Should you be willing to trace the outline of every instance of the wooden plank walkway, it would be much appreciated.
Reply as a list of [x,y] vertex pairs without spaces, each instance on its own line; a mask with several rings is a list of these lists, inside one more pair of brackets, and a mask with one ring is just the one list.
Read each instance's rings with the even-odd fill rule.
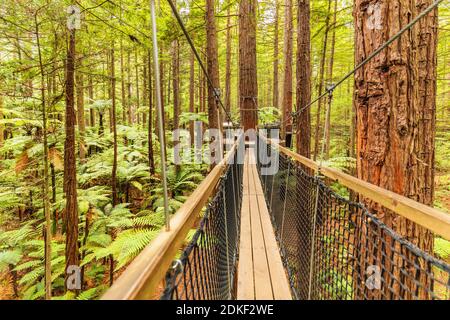
[[255,158],[253,150],[246,150],[243,178],[243,195],[241,217],[241,230],[240,249],[238,269],[237,300],[292,300],[289,282],[285,271],[282,262],[268,210],[266,204],[260,179],[257,170]]

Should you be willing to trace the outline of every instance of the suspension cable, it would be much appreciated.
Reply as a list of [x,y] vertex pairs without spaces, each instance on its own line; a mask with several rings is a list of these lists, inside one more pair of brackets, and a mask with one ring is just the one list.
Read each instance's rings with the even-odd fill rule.
[[234,126],[236,126],[232,120],[231,116],[225,107],[214,85],[208,73],[192,40],[181,18],[175,5],[172,0],[167,0],[177,21],[183,32],[196,58],[196,59],[200,66],[214,95],[219,104],[225,113],[229,122]]
[[[357,71],[364,66],[396,40],[401,37],[401,35],[413,27],[416,23],[433,10],[444,0],[437,0],[433,3],[418,15],[409,23],[377,49],[374,51],[365,59],[356,66],[347,74],[340,80],[335,84],[326,89],[327,90],[315,99],[298,110],[291,115],[296,116],[323,98],[331,93],[340,85],[353,75]],[[288,118],[285,122],[289,120]]]

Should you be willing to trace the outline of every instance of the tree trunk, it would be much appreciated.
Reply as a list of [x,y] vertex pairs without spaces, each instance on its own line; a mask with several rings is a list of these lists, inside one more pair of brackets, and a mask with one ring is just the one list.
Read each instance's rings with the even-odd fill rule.
[[65,129],[66,133],[64,151],[64,189],[66,200],[65,214],[66,234],[66,246],[65,250],[66,262],[66,279],[65,283],[67,291],[68,277],[67,268],[75,266],[79,266],[78,237],[78,220],[76,166],[75,139],[75,125],[76,119],[75,112],[74,89],[75,53],[75,30],[69,32],[69,46],[67,56],[65,89],[66,87],[66,114]]
[[[112,104],[112,120],[113,142],[113,162],[111,180],[112,190],[113,206],[116,206],[119,202],[118,198],[117,181],[117,172],[118,150],[117,130],[116,107],[116,93],[115,62],[114,41],[111,45],[111,52],[110,50],[111,58],[110,75],[111,85],[111,89],[110,93]],[[110,287],[113,283],[114,271],[114,260],[112,254],[109,257],[110,264],[109,277],[109,283]]]
[[131,54],[129,50],[127,53],[127,93],[128,107],[127,112],[128,110],[128,126],[132,126],[134,122],[133,111],[132,96],[132,92],[131,71]]
[[[337,0],[334,0],[333,22],[332,25],[333,30],[332,35],[329,61],[328,66],[328,76],[327,74],[328,81],[328,85],[331,85],[333,82],[333,77],[334,57],[335,53],[336,33],[337,8]],[[325,159],[329,159],[330,155],[330,147],[331,125],[331,103],[332,99],[330,97],[329,102],[330,103],[328,107],[330,111],[326,113],[326,117],[325,122],[326,120],[325,128],[329,128],[326,132],[325,151]]]
[[198,102],[199,112],[203,112],[203,74],[201,68],[199,68],[198,71]]
[[208,112],[209,128],[221,129],[221,119],[219,106],[213,90],[219,90],[220,86],[219,79],[218,50],[217,37],[215,21],[215,4],[214,0],[206,0],[206,23],[207,45],[207,69],[208,75],[212,82],[212,87],[208,84]]
[[76,72],[76,85],[77,107],[78,115],[77,117],[79,134],[80,138],[79,145],[79,155],[81,162],[85,162],[86,153],[86,149],[84,140],[85,134],[85,128],[84,105],[84,91],[83,74],[80,72]]
[[281,139],[285,141],[287,147],[290,147],[290,141],[287,141],[289,138],[287,134],[292,132],[292,119],[291,115],[292,111],[292,97],[293,93],[292,84],[292,68],[293,34],[293,25],[292,0],[285,0],[285,19],[284,42],[284,69],[283,90],[282,113]]
[[[354,102],[357,115],[357,169],[359,178],[428,205],[432,205],[434,192],[435,115],[436,111],[437,17],[437,9],[420,20],[418,24],[374,58],[355,74],[355,89]],[[413,2],[404,0],[392,1],[371,1],[355,0],[354,12],[356,30],[355,45],[355,62],[359,63],[397,32],[434,1],[428,0]],[[426,252],[433,253],[433,234],[426,229],[366,199],[362,199],[368,208],[389,227]],[[389,269],[393,277],[401,278],[400,269],[413,276],[411,258],[405,248],[395,247],[395,253],[390,248],[390,243],[385,244],[389,251],[386,255],[395,265]],[[415,280],[422,284],[430,284],[425,273],[418,279],[404,280],[407,290],[400,289],[398,282],[393,284],[393,290],[397,297],[411,298],[411,292],[422,299],[429,298],[429,293],[416,287]],[[432,272],[426,265],[420,265],[423,269]],[[404,262],[405,258],[411,262]]]
[[[90,103],[93,103],[94,97],[94,89],[92,75],[89,75],[89,85],[88,92]],[[96,122],[95,115],[95,110],[91,108],[90,109],[90,125],[91,127],[95,127]]]
[[256,0],[242,0],[239,4],[239,95],[240,93],[239,102],[241,114],[241,122],[245,131],[249,129],[256,129],[258,121],[257,115],[258,103],[257,69],[256,54]]
[[136,94],[136,104],[135,113],[136,119],[138,124],[140,124],[140,110],[139,112],[140,105],[139,78],[139,68],[138,55],[138,51],[136,47],[135,49],[135,82],[136,90],[135,88]]
[[118,152],[117,148],[118,144],[117,137],[116,107],[116,95],[115,91],[116,87],[115,68],[115,61],[114,42],[112,48],[110,52],[111,61],[110,70],[110,76],[111,86],[110,97],[112,104],[112,119],[113,141],[113,161],[111,181],[113,202],[113,206],[118,204],[117,179],[117,160]]
[[121,75],[121,84],[122,114],[122,121],[124,125],[127,124],[127,101],[126,97],[125,78],[124,55],[123,44],[123,40],[121,37],[120,42],[120,65],[121,71],[120,69]]
[[[51,244],[52,238],[50,205],[49,196],[49,175],[48,171],[49,161],[49,153],[47,129],[47,112],[46,107],[47,107],[45,91],[45,72],[42,58],[42,54],[40,40],[39,25],[37,15],[37,11],[34,16],[35,20],[35,27],[39,61],[41,86],[40,88],[41,94],[42,119],[43,123],[43,160],[44,164],[43,177],[43,198],[45,223],[44,236],[45,248],[44,259],[45,257],[44,266],[44,277],[45,299],[50,300],[52,296],[51,264]],[[3,139],[3,132],[0,130],[1,139]],[[0,109],[2,108],[1,101],[0,102]],[[17,295],[17,290],[15,290],[15,294]],[[14,287],[17,288],[15,284],[14,280]],[[0,139],[0,147],[2,141]],[[0,119],[1,117],[1,110],[0,112]]]
[[231,24],[230,9],[231,5],[229,5],[227,9],[227,21],[226,44],[226,61],[225,84],[225,106],[228,113],[231,111],[231,55]]
[[[193,52],[191,52],[190,57],[190,74],[189,95],[189,112],[194,114],[195,110],[194,111],[195,103],[195,57]],[[194,140],[194,121],[191,120],[189,126],[190,135],[191,143],[193,146]]]
[[153,147],[153,132],[152,128],[153,124],[153,97],[152,76],[151,69],[152,71],[151,62],[151,52],[149,48],[147,54],[148,76],[148,104],[149,108],[148,113],[148,159],[150,172],[150,176],[155,174],[155,167]]
[[[143,80],[142,93],[143,105],[145,105],[145,102],[148,97],[148,89],[149,87],[148,82],[150,77],[149,76],[149,72],[151,72],[151,70],[147,70],[148,68],[148,60],[147,51],[144,51],[143,58]],[[147,120],[148,110],[147,112],[143,111],[142,113],[142,117],[143,127],[146,128],[147,126]]]
[[[297,76],[296,95],[296,100],[297,110],[299,110],[311,102],[311,91],[310,38],[310,0],[298,0],[297,47],[297,57],[296,72]],[[306,157],[310,158],[311,121],[310,116],[310,108],[307,108],[298,113],[297,124],[296,149],[298,153]]]
[[[328,41],[329,25],[331,6],[331,1],[333,0],[328,0],[328,7],[327,14],[325,22],[325,32],[323,42],[319,72],[318,95],[322,95],[324,87],[325,61],[326,61],[327,45]],[[320,142],[320,121],[322,109],[322,105],[323,99],[318,100],[318,105],[316,117],[315,131],[314,140],[314,154],[313,159],[316,160],[318,155]]]
[[275,0],[275,7],[274,30],[274,52],[273,57],[274,55],[273,68],[273,95],[272,104],[274,108],[279,108],[279,81],[278,77],[279,73],[279,5],[278,0]]
[[180,86],[179,63],[179,44],[177,39],[172,42],[172,63],[173,73],[172,77],[173,95],[173,130],[179,129],[180,105]]

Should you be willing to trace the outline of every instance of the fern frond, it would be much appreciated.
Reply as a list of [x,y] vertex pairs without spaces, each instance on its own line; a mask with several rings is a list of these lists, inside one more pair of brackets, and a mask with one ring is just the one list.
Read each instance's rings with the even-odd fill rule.
[[97,292],[97,288],[92,288],[90,289],[89,289],[80,293],[76,298],[78,300],[91,300],[96,296]]

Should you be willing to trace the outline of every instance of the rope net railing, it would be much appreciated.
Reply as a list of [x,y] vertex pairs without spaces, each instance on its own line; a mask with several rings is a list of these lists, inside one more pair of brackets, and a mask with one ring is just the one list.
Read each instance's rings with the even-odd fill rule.
[[347,200],[336,193],[309,169],[280,152],[275,145],[268,144],[261,138],[258,144],[267,150],[266,156],[259,154],[258,168],[260,173],[268,159],[260,159],[269,155],[273,160],[273,152],[278,153],[279,169],[275,175],[262,175],[261,180],[282,256],[289,278],[294,297],[298,299],[351,300],[384,299],[388,300],[401,299],[429,299],[446,300],[450,299],[450,266],[420,249],[403,238],[385,225],[360,204]]
[[235,281],[239,244],[240,216],[242,197],[243,164],[238,161],[238,152],[235,152],[233,160],[228,166],[218,185],[214,196],[208,205],[196,231],[188,245],[183,251],[179,259],[174,262],[173,267],[166,275],[166,286],[161,299],[166,300],[223,300],[235,298]]

